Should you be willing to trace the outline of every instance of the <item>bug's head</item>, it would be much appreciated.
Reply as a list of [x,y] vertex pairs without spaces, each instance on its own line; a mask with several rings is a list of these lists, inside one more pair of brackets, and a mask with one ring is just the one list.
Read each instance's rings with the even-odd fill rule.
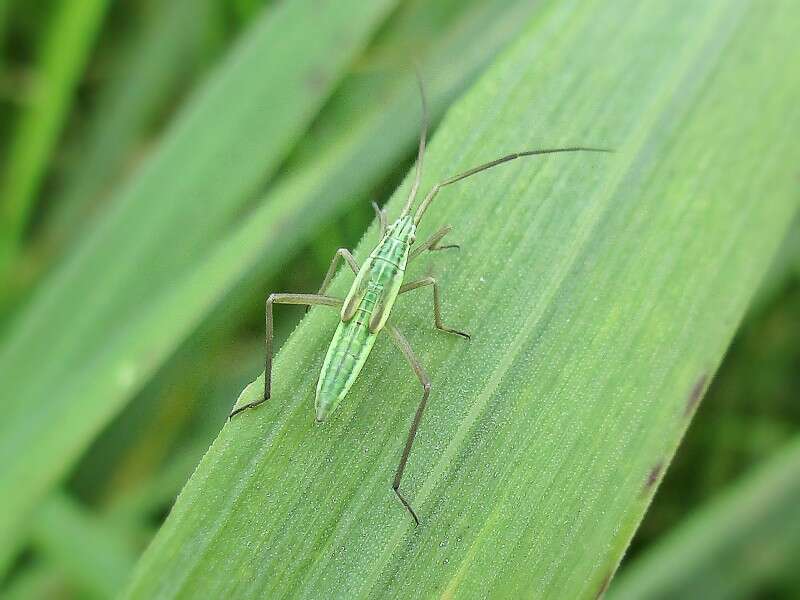
[[411,216],[406,213],[396,220],[387,230],[386,235],[410,244],[413,244],[416,238],[416,227]]

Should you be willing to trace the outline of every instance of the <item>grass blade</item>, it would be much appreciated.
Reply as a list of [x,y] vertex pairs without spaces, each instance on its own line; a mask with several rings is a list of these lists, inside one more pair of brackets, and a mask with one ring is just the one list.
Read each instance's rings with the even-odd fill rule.
[[[366,370],[335,418],[320,428],[313,425],[313,386],[336,315],[314,308],[277,356],[272,402],[225,427],[181,495],[171,515],[139,565],[128,598],[162,598],[199,595],[250,597],[524,597],[594,597],[606,587],[692,414],[797,207],[795,173],[800,115],[795,107],[800,81],[788,70],[800,57],[790,19],[799,9],[789,1],[779,7],[743,0],[729,3],[562,2],[554,5],[448,115],[430,149],[425,185],[490,158],[523,148],[572,144],[613,145],[616,156],[562,156],[502,168],[449,191],[430,212],[420,237],[446,222],[455,226],[462,253],[439,263],[447,321],[474,334],[469,344],[432,334],[430,297],[402,298],[395,317],[433,378],[434,394],[403,485],[424,521],[416,530],[388,487],[420,390],[394,348],[380,340]],[[355,254],[362,261],[377,237],[374,226]],[[262,383],[257,380],[242,393],[242,403],[259,395]],[[331,291],[341,296],[351,279],[343,273]],[[401,189],[388,205],[396,211],[404,197]]]
[[87,0],[79,3],[65,1],[59,2],[41,49],[36,80],[9,150],[9,159],[4,171],[0,202],[0,278],[4,278],[9,265],[15,257],[30,216],[42,177],[49,162],[50,154],[59,136],[75,90],[109,2],[105,0]]
[[[114,596],[125,582],[136,555],[134,544],[124,542],[124,536],[111,528],[110,524],[97,518],[77,502],[65,494],[52,494],[37,513],[33,534],[34,541],[44,554],[69,574],[71,580],[80,582],[83,592],[92,598],[109,598]],[[80,545],[75,544],[75,540],[81,540]]]
[[138,143],[142,141],[155,116],[199,61],[197,56],[210,14],[211,0],[179,0],[150,10],[140,32],[128,45],[119,60],[121,67],[114,70],[116,76],[101,91],[96,110],[82,139],[70,149],[73,163],[67,168],[45,225],[45,242],[50,246],[64,246],[64,240],[81,232],[98,202],[98,197],[110,189],[110,183],[119,179],[125,163]]
[[754,588],[767,577],[789,569],[800,548],[800,438],[797,438],[764,464],[700,510],[634,562],[624,567],[608,594],[609,600],[687,598],[728,599],[753,597]]
[[24,600],[58,598],[67,595],[72,591],[65,584],[63,577],[48,564],[44,563],[36,563],[29,566],[12,580],[4,590],[4,600]]

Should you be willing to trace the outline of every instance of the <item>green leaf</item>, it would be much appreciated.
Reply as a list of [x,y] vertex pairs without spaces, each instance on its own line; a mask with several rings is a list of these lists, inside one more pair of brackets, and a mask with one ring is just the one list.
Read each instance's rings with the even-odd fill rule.
[[62,246],[66,238],[74,238],[92,222],[88,219],[98,203],[98,197],[110,189],[110,183],[119,180],[126,160],[130,160],[132,151],[142,142],[155,117],[190,72],[196,69],[201,38],[207,28],[212,0],[177,0],[172,2],[154,6],[147,14],[138,34],[127,44],[109,82],[102,87],[85,133],[68,150],[71,158],[52,202],[52,209],[47,216],[45,236],[48,244]]
[[[8,19],[11,0],[0,0],[0,44],[5,44],[8,26]],[[0,74],[5,75],[7,56],[0,54]]]
[[[85,63],[108,5],[108,0],[88,0],[76,3],[65,1],[59,2],[40,49],[39,63],[32,87],[9,149],[8,163],[5,167],[0,188],[0,280],[5,279],[7,269],[14,259],[32,213],[39,188],[62,128]],[[0,5],[0,13],[5,13],[7,8]]]
[[28,566],[4,588],[4,600],[25,600],[51,598],[56,598],[65,594],[65,587],[63,577],[48,564],[38,562]]
[[[164,360],[152,347],[165,342],[163,332],[151,330],[148,338],[129,344],[127,339],[139,313],[202,255],[296,143],[352,60],[394,5],[394,0],[348,1],[331,4],[303,1],[277,4],[256,21],[205,86],[194,96],[165,135],[163,142],[128,185],[118,192],[107,212],[42,287],[10,329],[0,351],[0,381],[5,382],[0,410],[0,455],[9,458],[0,464],[0,494],[4,499],[4,510],[0,515],[0,564],[7,560],[28,512],[47,489],[64,475],[93,437],[140,384],[142,373],[149,374]],[[303,35],[309,22],[317,23],[318,35],[309,38]],[[166,340],[173,348],[179,341],[173,337]],[[39,437],[47,430],[46,444]]]
[[[433,382],[432,397],[402,487],[423,521],[416,529],[389,487],[420,393],[420,386],[391,342],[381,339],[347,400],[328,423],[313,425],[314,383],[336,320],[336,312],[316,307],[276,356],[272,401],[226,425],[179,498],[172,513],[138,567],[127,597],[402,597],[595,597],[608,583],[795,210],[799,79],[792,66],[800,59],[792,18],[800,9],[792,2],[641,3],[631,0],[614,3],[556,2],[468,94],[452,108],[430,147],[423,187],[478,163],[518,149],[579,144],[614,146],[616,155],[561,155],[504,166],[446,190],[428,214],[420,237],[449,222],[462,251],[419,261],[408,278],[434,271],[442,284],[445,322],[473,333],[471,343],[435,333],[427,292],[401,297],[392,318],[406,333]],[[362,261],[377,239],[374,225],[355,253]],[[343,296],[353,275],[342,272],[331,292]],[[244,390],[240,403],[259,397],[260,379]],[[408,181],[388,205],[396,213],[408,188]]]
[[[33,541],[44,555],[60,565],[75,581],[79,582],[85,594],[95,598],[108,598],[114,596],[123,584],[136,557],[134,544],[108,523],[91,514],[88,510],[66,494],[53,494],[42,505],[33,524]],[[80,546],[76,548],[75,540],[80,540]]]
[[725,599],[753,597],[758,585],[771,576],[795,568],[800,545],[800,436],[747,476],[696,512],[684,523],[630,564],[623,567],[618,581],[614,582],[607,596],[612,600],[688,598]]

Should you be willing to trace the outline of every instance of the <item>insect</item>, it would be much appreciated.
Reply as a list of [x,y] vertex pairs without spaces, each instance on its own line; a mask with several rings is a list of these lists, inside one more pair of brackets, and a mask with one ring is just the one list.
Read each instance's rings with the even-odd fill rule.
[[[469,340],[470,334],[446,326],[442,321],[441,294],[437,280],[430,276],[404,283],[406,265],[424,253],[459,247],[453,244],[441,245],[443,239],[453,228],[444,225],[421,244],[414,248],[417,228],[427,210],[442,188],[504,163],[526,156],[571,152],[610,152],[604,148],[569,147],[521,151],[498,158],[441,181],[433,186],[412,215],[412,209],[420,184],[428,127],[428,114],[424,88],[418,75],[422,109],[422,122],[414,180],[404,208],[395,222],[387,226],[386,212],[374,205],[380,225],[380,241],[363,264],[359,266],[349,249],[338,248],[317,294],[272,293],[266,301],[266,353],[263,398],[233,409],[230,417],[266,402],[270,398],[273,350],[273,304],[315,305],[339,308],[340,320],[325,357],[316,388],[315,408],[317,424],[325,421],[340,404],[361,372],[379,334],[385,329],[403,354],[422,386],[422,397],[413,418],[392,484],[394,493],[418,526],[420,522],[416,512],[400,490],[400,483],[431,391],[431,381],[405,337],[389,319],[392,308],[398,296],[422,288],[432,288],[434,325],[438,330]],[[346,297],[342,300],[325,294],[342,259],[356,275]]]

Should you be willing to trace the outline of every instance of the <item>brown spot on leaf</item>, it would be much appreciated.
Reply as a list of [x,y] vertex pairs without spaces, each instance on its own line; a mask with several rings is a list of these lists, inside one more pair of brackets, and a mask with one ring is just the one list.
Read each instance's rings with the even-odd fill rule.
[[708,374],[703,372],[697,380],[691,390],[686,402],[684,415],[687,416],[693,413],[702,397],[705,390],[708,379]]
[[608,572],[602,581],[600,587],[597,592],[595,596],[595,600],[597,600],[603,596],[607,590],[609,586],[611,579],[613,575],[613,572]]
[[321,69],[315,69],[310,71],[306,77],[307,86],[314,92],[318,92],[324,90],[328,85],[330,78],[329,74],[325,71]]
[[647,496],[655,484],[658,482],[664,467],[663,462],[657,462],[649,471],[647,476],[643,490],[643,496]]

